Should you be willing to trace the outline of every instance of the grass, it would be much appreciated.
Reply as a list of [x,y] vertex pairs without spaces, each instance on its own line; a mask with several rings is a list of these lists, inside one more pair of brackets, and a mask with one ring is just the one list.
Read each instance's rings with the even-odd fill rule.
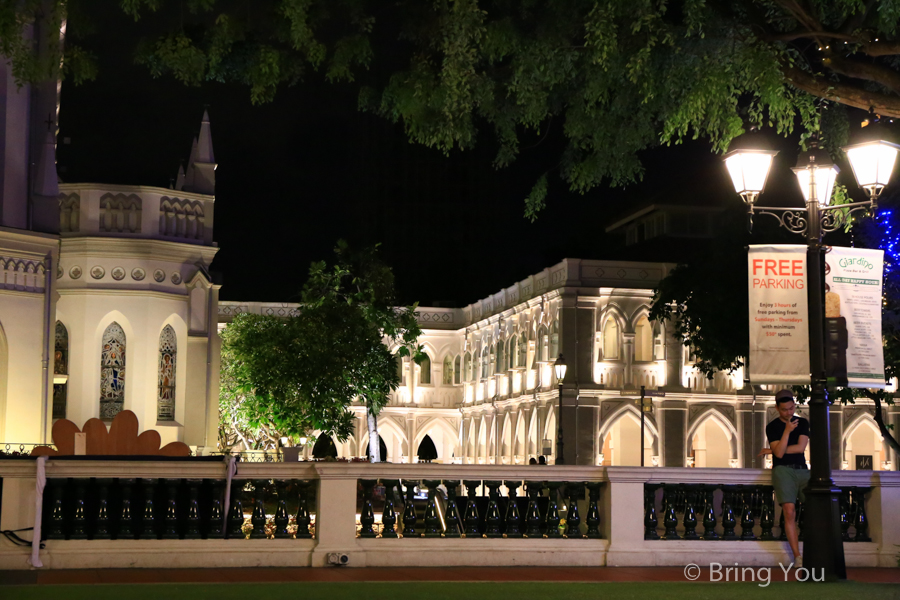
[[423,600],[495,600],[506,597],[577,600],[645,600],[656,598],[671,600],[736,600],[770,598],[798,600],[844,600],[848,598],[864,598],[868,600],[900,600],[900,585],[850,582],[834,583],[818,583],[778,582],[773,573],[773,583],[766,588],[754,583],[691,583],[685,582],[649,583],[570,583],[416,582],[320,583],[200,584],[56,585],[0,586],[0,596],[9,600],[122,600],[246,600],[251,597],[268,600]]

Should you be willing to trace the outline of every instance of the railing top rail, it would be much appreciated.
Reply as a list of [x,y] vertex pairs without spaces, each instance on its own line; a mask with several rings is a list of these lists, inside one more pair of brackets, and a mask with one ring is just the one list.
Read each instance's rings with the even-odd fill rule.
[[[374,479],[449,480],[588,481],[622,483],[736,485],[771,485],[771,471],[766,469],[627,467],[502,465],[475,465],[363,463],[323,462],[252,463],[238,462],[236,479]],[[99,478],[199,478],[222,479],[226,477],[225,461],[90,460],[53,460],[47,460],[46,471],[48,477]],[[833,476],[835,484],[840,487],[900,487],[900,471],[834,471]],[[36,476],[36,461],[15,459],[7,460],[0,459],[0,478],[32,478]]]

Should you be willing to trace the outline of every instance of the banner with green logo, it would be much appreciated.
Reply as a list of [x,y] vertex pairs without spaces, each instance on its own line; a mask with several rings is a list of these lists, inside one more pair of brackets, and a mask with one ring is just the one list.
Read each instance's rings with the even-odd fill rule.
[[841,321],[840,326],[846,325],[846,368],[849,387],[864,388],[885,388],[882,327],[883,250],[831,247],[826,256],[826,283],[825,314],[826,320]]

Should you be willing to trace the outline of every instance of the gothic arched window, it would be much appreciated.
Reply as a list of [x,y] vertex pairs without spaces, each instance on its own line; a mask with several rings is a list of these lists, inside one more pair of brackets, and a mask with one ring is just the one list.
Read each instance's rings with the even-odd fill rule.
[[462,374],[461,363],[461,358],[458,354],[454,360],[453,379],[453,383],[457,385],[461,383]]
[[454,371],[453,362],[450,356],[448,354],[444,359],[443,366],[442,385],[452,385],[454,382]]
[[113,419],[122,409],[124,404],[126,353],[126,336],[121,326],[114,321],[107,328],[102,336],[101,361],[100,418],[105,419]]
[[619,339],[619,330],[618,325],[614,318],[609,317],[603,329],[603,359],[618,359]]
[[426,354],[422,361],[419,365],[419,384],[431,385],[431,361],[430,357]]
[[159,340],[158,392],[158,404],[157,417],[159,421],[174,421],[175,403],[175,392],[177,347],[175,330],[168,324],[161,332]]
[[55,329],[54,364],[54,374],[53,397],[52,418],[57,419],[66,417],[67,390],[67,374],[69,345],[67,328],[58,320]]

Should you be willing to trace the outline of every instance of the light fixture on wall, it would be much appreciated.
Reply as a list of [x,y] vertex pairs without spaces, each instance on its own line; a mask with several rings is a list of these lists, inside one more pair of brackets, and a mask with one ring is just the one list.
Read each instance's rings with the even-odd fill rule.
[[659,455],[655,455],[651,457],[651,463],[653,467],[658,467],[660,459]]
[[843,462],[842,460],[841,469],[844,470],[849,470],[849,461],[845,460]]
[[733,468],[738,468],[739,464],[738,463],[738,459],[734,458],[735,459],[730,459],[730,467]]
[[693,468],[694,466],[695,460],[693,456],[690,456],[686,457],[686,463],[687,467]]
[[603,466],[605,458],[604,454],[602,451],[598,456],[598,466]]

